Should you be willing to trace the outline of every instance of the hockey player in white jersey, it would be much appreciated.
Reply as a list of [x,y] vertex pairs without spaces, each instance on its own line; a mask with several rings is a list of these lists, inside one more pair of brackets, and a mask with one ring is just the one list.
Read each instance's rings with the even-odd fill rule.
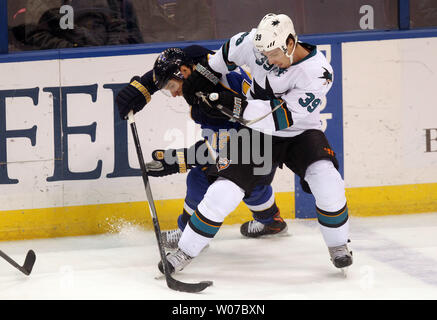
[[[196,95],[203,93],[203,106],[206,111],[215,107],[232,116],[234,120],[249,120],[262,119],[252,123],[248,127],[264,132],[269,132],[273,137],[272,149],[274,162],[285,165],[301,178],[301,183],[305,191],[313,194],[315,201],[315,208],[321,231],[333,264],[338,268],[348,267],[353,263],[352,255],[347,246],[349,235],[349,224],[344,182],[338,171],[338,162],[321,128],[319,105],[331,87],[334,79],[332,67],[321,52],[313,45],[299,42],[291,19],[283,14],[267,14],[261,21],[256,29],[235,35],[223,45],[219,52],[212,56],[208,62],[209,68],[223,76],[239,66],[245,65],[249,67],[253,80],[250,92],[245,97],[228,92],[215,93],[211,94],[208,77],[200,72],[195,72],[184,82],[183,93],[187,100]],[[209,243],[214,235],[214,227],[221,225],[225,217],[236,208],[246,192],[251,190],[256,183],[258,177],[247,166],[242,167],[232,163],[224,169],[209,174],[217,178],[208,189],[205,195],[180,238],[178,251],[166,257],[173,271],[180,271]]]

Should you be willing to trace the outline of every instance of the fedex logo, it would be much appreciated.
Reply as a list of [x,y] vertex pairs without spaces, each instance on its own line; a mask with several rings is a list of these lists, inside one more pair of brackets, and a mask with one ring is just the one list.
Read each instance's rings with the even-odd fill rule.
[[[21,129],[12,128],[7,123],[6,110],[8,101],[12,98],[27,104],[29,100],[38,109],[41,94],[46,93],[51,97],[53,105],[52,115],[53,147],[54,168],[51,176],[47,177],[47,181],[98,179],[102,173],[102,160],[97,160],[93,170],[79,172],[70,170],[69,161],[69,137],[76,135],[88,135],[91,141],[95,143],[97,123],[93,122],[87,125],[75,126],[68,125],[69,105],[68,98],[79,94],[89,96],[92,104],[97,101],[98,84],[87,85],[56,87],[52,87],[0,90],[0,184],[19,184],[19,179],[8,175],[8,164],[7,143],[8,139],[23,138],[28,140],[33,148],[40,143],[48,143],[37,140],[37,133],[39,129],[37,125],[31,125],[27,128]],[[121,120],[115,105],[115,97],[120,89],[127,84],[117,83],[115,84],[104,84],[102,89],[112,91],[113,101],[113,127],[114,131],[113,144],[114,167],[112,171],[105,176],[111,178],[141,175],[140,170],[129,167],[127,144],[128,134],[126,121]],[[19,114],[21,110],[14,110],[12,114]]]

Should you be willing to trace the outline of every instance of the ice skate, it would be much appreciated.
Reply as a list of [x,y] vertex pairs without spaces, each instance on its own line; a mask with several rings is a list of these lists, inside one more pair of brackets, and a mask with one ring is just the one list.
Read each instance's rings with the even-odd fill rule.
[[241,225],[240,229],[241,235],[252,238],[257,238],[263,236],[282,235],[286,234],[288,228],[286,222],[280,216],[278,212],[274,217],[274,222],[268,224],[264,224],[259,222],[255,220],[248,221]]
[[340,269],[345,277],[347,276],[347,267],[348,267],[353,264],[352,252],[348,248],[346,244],[334,247],[330,247],[328,248],[331,258],[332,263],[333,262],[334,266]]
[[[182,270],[190,263],[193,258],[185,253],[180,249],[177,249],[175,252],[167,254],[166,258],[170,273],[171,274],[178,272]],[[164,273],[162,262],[161,260],[158,265],[159,270],[163,273]]]
[[178,228],[178,229],[169,230],[161,232],[162,242],[165,249],[174,250],[178,248],[178,243],[182,235],[182,231]]
[[[164,248],[170,251],[176,250],[178,248],[178,244],[180,239],[182,235],[182,231],[179,229],[174,229],[172,230],[168,230],[161,232],[161,235]],[[209,244],[208,244],[200,251],[203,252],[209,248]]]

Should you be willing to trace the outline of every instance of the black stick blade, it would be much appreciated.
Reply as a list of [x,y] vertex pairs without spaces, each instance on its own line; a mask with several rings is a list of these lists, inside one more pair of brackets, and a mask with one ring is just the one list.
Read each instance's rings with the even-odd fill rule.
[[167,277],[166,278],[168,287],[171,289],[178,291],[190,293],[197,293],[202,291],[213,284],[213,282],[211,281],[202,281],[198,283],[186,283],[179,281],[175,279],[170,276],[169,276]]
[[36,256],[34,251],[33,250],[29,250],[26,256],[24,264],[22,268],[21,269],[22,272],[27,275],[31,275],[30,274],[33,268],[34,264],[36,260]]
[[34,251],[33,250],[29,250],[26,256],[23,266],[21,266],[14,260],[5,253],[4,252],[0,250],[0,256],[3,258],[13,266],[26,275],[29,275],[31,272],[36,259],[36,256]]

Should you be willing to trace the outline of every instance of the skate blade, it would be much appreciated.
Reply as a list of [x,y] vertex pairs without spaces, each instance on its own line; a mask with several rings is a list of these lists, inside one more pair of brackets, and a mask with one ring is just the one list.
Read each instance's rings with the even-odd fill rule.
[[273,237],[275,236],[280,237],[289,237],[293,235],[287,231],[289,230],[287,229],[285,229],[280,232],[276,234],[270,236]]
[[277,238],[286,237],[290,237],[292,234],[288,232],[288,228],[285,228],[285,229],[279,232],[279,233],[263,235],[256,238],[262,238]]
[[160,274],[157,275],[153,278],[156,280],[164,280],[165,279],[165,275],[160,273]]
[[279,232],[275,234],[268,235],[266,236],[273,237],[288,237],[292,235],[288,232],[288,225],[286,225],[284,229]]
[[340,268],[340,270],[344,278],[347,278],[348,276],[348,267],[344,267],[346,268]]

